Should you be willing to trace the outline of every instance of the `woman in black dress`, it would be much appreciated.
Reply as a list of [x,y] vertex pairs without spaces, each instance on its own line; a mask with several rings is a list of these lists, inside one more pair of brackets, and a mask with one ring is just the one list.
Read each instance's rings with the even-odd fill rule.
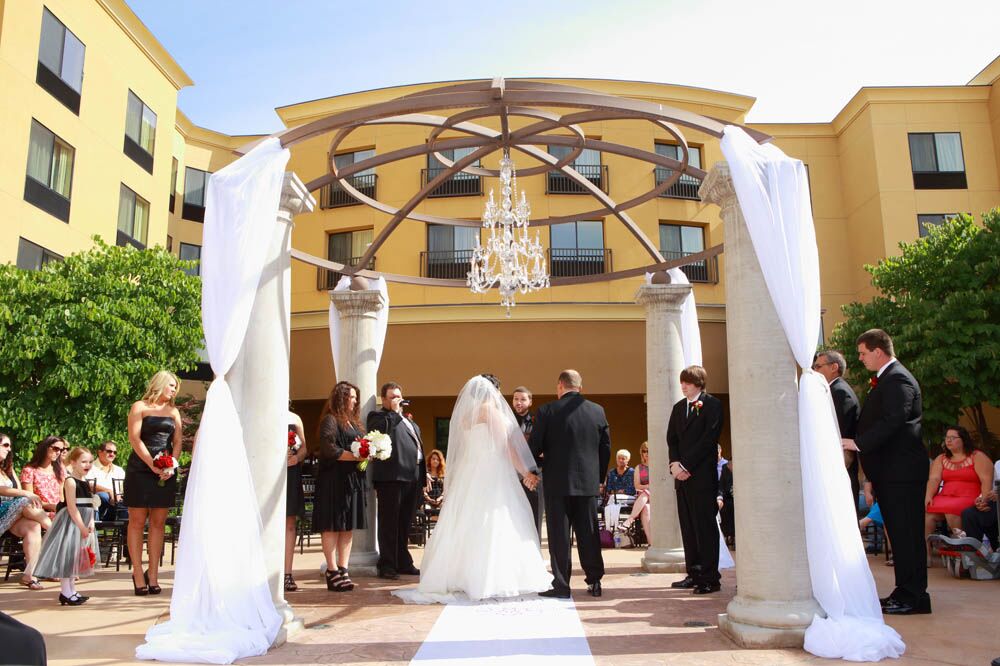
[[319,436],[314,451],[319,460],[314,501],[313,525],[321,534],[322,546],[327,565],[326,578],[327,588],[332,591],[348,591],[354,588],[347,569],[352,545],[353,529],[366,529],[365,473],[357,469],[358,458],[351,452],[351,444],[362,435],[357,387],[342,380],[335,385],[321,413]]
[[[159,469],[154,466],[154,458],[162,453],[170,454],[176,461],[181,452],[182,432],[180,413],[173,403],[181,382],[169,371],[160,371],[153,376],[142,399],[133,404],[128,415],[128,435],[132,450],[126,467],[123,504],[129,508],[127,538],[135,595],[159,594],[158,569],[164,541],[164,525],[170,508],[174,506],[177,492],[177,480],[173,469]],[[143,573],[142,564],[143,534],[147,518],[149,519],[148,544],[149,570]]]
[[289,410],[288,415],[288,446],[286,463],[287,467],[286,511],[284,588],[286,592],[296,591],[298,587],[292,573],[297,523],[298,519],[304,518],[305,502],[302,478],[302,463],[308,452],[306,446],[302,421],[298,415]]

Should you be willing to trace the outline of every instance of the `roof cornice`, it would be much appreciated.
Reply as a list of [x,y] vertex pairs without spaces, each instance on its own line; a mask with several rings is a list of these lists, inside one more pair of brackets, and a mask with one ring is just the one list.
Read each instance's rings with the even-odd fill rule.
[[122,30],[163,74],[177,90],[193,85],[193,81],[131,9],[124,0],[97,0],[97,2],[118,25]]

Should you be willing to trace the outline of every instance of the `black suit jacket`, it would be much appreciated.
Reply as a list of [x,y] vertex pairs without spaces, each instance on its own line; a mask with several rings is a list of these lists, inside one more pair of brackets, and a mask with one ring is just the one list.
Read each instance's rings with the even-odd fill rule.
[[604,410],[601,406],[587,400],[577,392],[568,392],[559,399],[543,406],[538,410],[531,436],[530,444],[536,459],[541,456],[544,461],[545,476],[544,491],[547,496],[597,496],[601,493],[599,488],[611,456],[609,427]]
[[926,482],[929,475],[929,465],[928,456],[922,441],[921,423],[922,413],[922,402],[920,389],[912,374],[897,360],[888,367],[877,380],[876,388],[871,389],[861,410],[854,440],[861,452],[861,463],[869,480],[875,484],[901,482]]
[[684,482],[675,481],[675,486],[682,483],[700,487],[718,488],[717,459],[717,443],[723,426],[723,411],[721,402],[715,397],[703,392],[700,397],[703,404],[700,412],[687,416],[687,398],[680,400],[673,407],[669,421],[666,435],[670,463],[679,462],[692,476]]
[[860,408],[857,396],[849,384],[842,378],[838,377],[829,385],[837,417],[841,437],[851,439],[855,437]]
[[372,460],[373,482],[424,482],[423,459],[418,463],[418,448],[422,447],[419,428],[413,421],[409,422],[417,436],[416,440],[403,422],[404,417],[398,413],[383,408],[369,413],[366,420],[367,431],[377,430],[389,435],[392,441],[392,452],[390,458],[384,461]]

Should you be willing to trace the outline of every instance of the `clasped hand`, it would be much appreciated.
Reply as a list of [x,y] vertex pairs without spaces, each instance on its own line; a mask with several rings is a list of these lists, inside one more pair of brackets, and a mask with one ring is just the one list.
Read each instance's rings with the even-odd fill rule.
[[676,480],[683,481],[688,480],[691,476],[690,472],[684,470],[680,463],[675,461],[671,463],[669,467],[670,473]]
[[536,474],[528,472],[530,473],[525,474],[522,480],[523,485],[530,490],[534,491],[539,483],[539,478]]

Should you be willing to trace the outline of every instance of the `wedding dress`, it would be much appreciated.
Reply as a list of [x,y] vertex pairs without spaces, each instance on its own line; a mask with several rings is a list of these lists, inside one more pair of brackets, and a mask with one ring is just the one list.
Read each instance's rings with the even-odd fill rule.
[[531,510],[518,475],[534,469],[534,461],[513,414],[500,393],[488,380],[477,376],[469,381],[460,394],[453,412],[449,436],[443,507],[436,526],[426,546],[421,566],[421,578],[417,588],[392,592],[408,603],[444,603],[466,599],[477,600],[525,595],[550,589],[551,577],[544,564]]

